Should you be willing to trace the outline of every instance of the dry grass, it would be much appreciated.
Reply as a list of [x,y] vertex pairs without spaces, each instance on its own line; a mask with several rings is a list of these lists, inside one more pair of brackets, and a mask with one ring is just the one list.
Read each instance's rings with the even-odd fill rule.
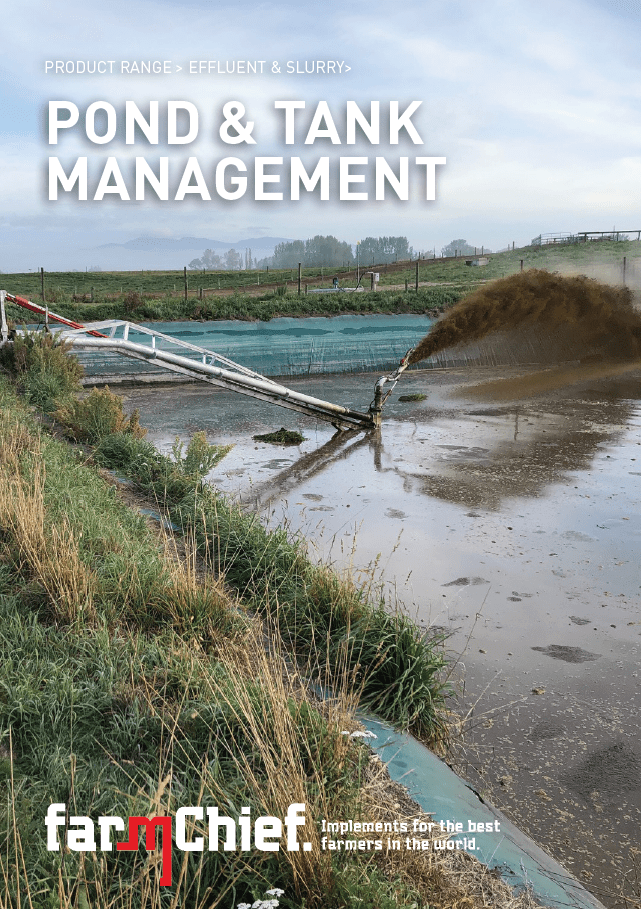
[[147,430],[139,425],[139,411],[135,410],[128,418],[123,411],[123,398],[111,392],[107,385],[102,389],[94,388],[84,398],[72,398],[66,401],[53,413],[53,417],[64,425],[71,438],[82,442],[97,443],[108,434],[118,432],[128,433],[137,438],[143,438]]
[[[526,896],[518,897],[469,854],[407,852],[351,856],[347,865],[322,848],[319,819],[346,816],[371,820],[403,816],[396,803],[407,806],[408,798],[379,765],[375,773],[367,773],[368,752],[342,732],[355,726],[354,715],[359,698],[358,671],[344,652],[333,662],[322,649],[329,641],[316,641],[317,663],[304,671],[332,689],[332,698],[321,701],[292,664],[279,635],[278,597],[266,590],[274,606],[236,637],[220,634],[221,622],[240,615],[238,606],[199,558],[195,543],[164,536],[164,561],[169,579],[163,616],[175,635],[173,659],[183,667],[183,695],[169,694],[151,680],[129,679],[149,716],[162,721],[163,739],[155,767],[150,766],[152,789],[149,795],[136,789],[134,815],[173,815],[185,798],[185,763],[191,787],[188,804],[210,804],[228,808],[249,803],[262,814],[284,819],[292,802],[305,804],[306,824],[298,830],[298,841],[311,843],[311,851],[279,851],[280,876],[288,882],[288,905],[319,907],[360,905],[359,886],[371,896],[379,885],[385,888],[385,905],[410,905],[406,894],[417,891],[430,909],[529,909],[535,904]],[[173,896],[159,886],[157,868],[161,852],[136,855],[133,869],[102,854],[82,854],[78,868],[69,865],[73,856],[62,853],[55,890],[34,888],[32,869],[27,867],[27,844],[15,811],[22,795],[13,775],[13,747],[7,754],[12,770],[7,785],[7,829],[12,831],[0,864],[0,909],[177,909],[181,906],[210,909],[246,898],[250,881],[271,886],[263,854],[238,852],[223,856],[219,877],[211,874],[212,854],[183,853],[178,871],[174,864]],[[4,411],[0,419],[0,524],[4,549],[17,568],[42,590],[56,619],[65,625],[95,616],[97,575],[81,562],[78,538],[64,517],[47,522],[43,452],[40,440]],[[193,724],[204,723],[210,746],[194,756],[185,717],[195,690],[204,705],[214,704],[227,718],[222,735],[218,719],[205,720],[192,713]],[[213,764],[212,753],[223,745],[242,785],[236,791]],[[200,823],[187,836],[208,835]],[[406,806],[412,817],[420,816],[420,809]],[[75,765],[72,755],[71,772],[73,794]],[[218,660],[212,672],[212,650]]]
[[[432,847],[423,851],[405,850],[385,852],[376,856],[387,877],[399,876],[419,892],[432,909],[538,909],[540,905],[529,892],[517,893],[502,880],[496,871],[492,871],[472,855],[464,851],[436,851]],[[413,801],[404,787],[391,781],[386,765],[373,755],[368,767],[362,796],[365,815],[370,819],[388,821],[392,818],[407,821],[411,830],[413,820],[428,822],[434,820]],[[431,837],[416,833],[413,838],[442,839],[444,835],[440,831]]]
[[[226,678],[224,684],[212,682],[212,695],[233,710],[238,720],[240,737],[255,743],[260,755],[260,774],[252,754],[240,749],[240,767],[249,791],[265,815],[284,818],[290,805],[297,802],[306,805],[306,825],[300,828],[299,841],[312,843],[311,850],[286,851],[282,854],[290,865],[297,898],[306,900],[306,905],[322,905],[323,896],[331,887],[334,873],[329,853],[321,849],[321,836],[316,820],[331,815],[337,808],[337,801],[346,797],[340,787],[332,786],[327,779],[352,772],[357,758],[356,748],[341,731],[353,716],[355,703],[347,688],[335,689],[333,698],[322,705],[323,723],[319,703],[287,660],[275,633],[269,634],[266,648],[264,633],[248,640],[246,650],[252,683],[249,687],[246,671],[230,659],[223,660]],[[254,687],[260,686],[263,701],[257,702]]]
[[91,620],[95,618],[94,602],[95,576],[80,560],[77,543],[66,520],[57,525],[47,524],[44,496],[45,472],[38,439],[29,434],[18,424],[9,421],[5,418],[1,427],[2,453],[0,460],[0,524],[4,538],[5,552],[27,576],[45,591],[53,616],[69,624],[81,618]]

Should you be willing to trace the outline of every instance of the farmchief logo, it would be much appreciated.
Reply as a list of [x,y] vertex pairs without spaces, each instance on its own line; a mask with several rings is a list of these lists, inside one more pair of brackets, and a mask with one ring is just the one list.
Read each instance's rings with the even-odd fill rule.
[[[207,850],[212,851],[249,851],[253,848],[263,851],[279,851],[284,827],[287,851],[299,851],[300,845],[297,838],[297,827],[305,825],[305,803],[291,803],[284,820],[271,816],[261,816],[252,822],[250,808],[243,807],[237,820],[219,814],[218,808],[193,806],[179,808],[174,817],[168,815],[155,817],[131,816],[127,819],[127,839],[114,842],[117,851],[137,851],[140,847],[140,834],[144,834],[143,845],[147,852],[155,850],[157,830],[160,834],[162,855],[159,885],[168,887],[172,882],[172,845],[183,851],[201,852],[205,850],[205,836],[196,836],[188,840],[187,818],[202,822],[207,816]],[[125,820],[117,816],[101,816],[94,822],[89,816],[67,816],[67,806],[63,803],[54,803],[49,806],[45,819],[47,831],[47,850],[60,851],[61,839],[71,851],[84,852],[109,851],[113,849],[112,835],[114,831],[125,833]],[[302,842],[303,851],[311,851],[312,843]]]

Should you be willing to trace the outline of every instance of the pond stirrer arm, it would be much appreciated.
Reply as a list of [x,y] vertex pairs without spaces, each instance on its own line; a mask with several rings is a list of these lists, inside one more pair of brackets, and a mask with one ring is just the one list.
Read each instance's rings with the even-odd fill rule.
[[[389,397],[402,374],[410,364],[410,358],[416,347],[412,347],[407,352],[394,372],[386,376],[381,377],[377,382],[375,388],[375,396],[369,408],[369,412],[378,420],[376,425],[380,425],[382,407]],[[390,385],[389,389],[383,394],[384,385]]]
[[[50,319],[67,327],[58,331],[58,337],[70,343],[74,348],[90,350],[109,350],[130,358],[153,362],[160,367],[170,371],[232,390],[283,407],[301,412],[332,424],[338,429],[372,429],[380,424],[380,413],[370,409],[368,413],[363,413],[297,392],[258,374],[216,353],[146,327],[119,320],[110,320],[82,325],[51,312],[48,308],[0,290],[0,299],[4,324],[4,299],[46,318],[47,326]],[[130,331],[147,337],[150,343],[139,343],[129,340]]]

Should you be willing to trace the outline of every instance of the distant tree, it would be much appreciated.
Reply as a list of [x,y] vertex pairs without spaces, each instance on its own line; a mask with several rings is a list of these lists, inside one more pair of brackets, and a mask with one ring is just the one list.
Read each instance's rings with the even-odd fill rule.
[[188,265],[189,268],[198,269],[202,269],[217,270],[226,268],[223,261],[219,255],[215,253],[210,249],[204,250],[203,257],[193,259]]
[[308,266],[337,266],[345,264],[351,264],[354,260],[351,244],[339,240],[333,236],[325,236],[318,235],[306,241],[303,260],[304,264]]
[[469,244],[465,239],[455,239],[441,249],[442,255],[446,257],[459,255],[460,256],[475,254],[475,248]]
[[299,263],[308,266],[317,267],[326,266],[330,267],[354,263],[354,256],[351,245],[344,241],[339,241],[336,237],[317,235],[305,241],[296,241],[280,243],[275,248],[273,256],[258,263],[263,268],[267,266],[278,269],[296,268]]
[[411,258],[413,250],[408,244],[407,237],[367,237],[359,243],[359,257],[361,264],[383,264]]
[[276,269],[291,268],[295,267],[298,263],[304,261],[305,253],[305,243],[302,241],[294,241],[280,243],[276,245],[273,256],[269,260],[265,260],[266,264]]
[[243,261],[241,255],[235,249],[231,248],[224,254],[224,267],[228,270],[238,270],[242,269]]

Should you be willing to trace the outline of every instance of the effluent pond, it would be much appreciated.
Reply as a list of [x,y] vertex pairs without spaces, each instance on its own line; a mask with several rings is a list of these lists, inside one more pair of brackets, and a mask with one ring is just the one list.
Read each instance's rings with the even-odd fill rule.
[[[203,429],[210,441],[235,445],[209,478],[225,493],[304,534],[318,557],[383,586],[391,603],[400,602],[422,626],[445,632],[458,696],[455,711],[466,718],[464,737],[453,758],[458,771],[573,873],[609,908],[623,904],[617,890],[635,869],[630,847],[637,847],[641,818],[641,742],[639,738],[641,614],[641,364],[603,367],[598,364],[541,370],[534,366],[478,365],[455,358],[404,374],[386,405],[380,431],[340,433],[306,416],[199,382],[123,387],[128,411],[138,408],[149,439],[162,449]],[[374,384],[430,326],[427,317],[378,316],[243,323],[177,323],[156,327],[197,344],[206,344],[259,372],[287,377],[285,384],[313,396],[365,412],[373,398]],[[282,428],[300,430],[306,440],[298,446],[280,447],[253,440],[253,436]],[[129,361],[98,366],[94,358],[90,371],[136,372]]]

